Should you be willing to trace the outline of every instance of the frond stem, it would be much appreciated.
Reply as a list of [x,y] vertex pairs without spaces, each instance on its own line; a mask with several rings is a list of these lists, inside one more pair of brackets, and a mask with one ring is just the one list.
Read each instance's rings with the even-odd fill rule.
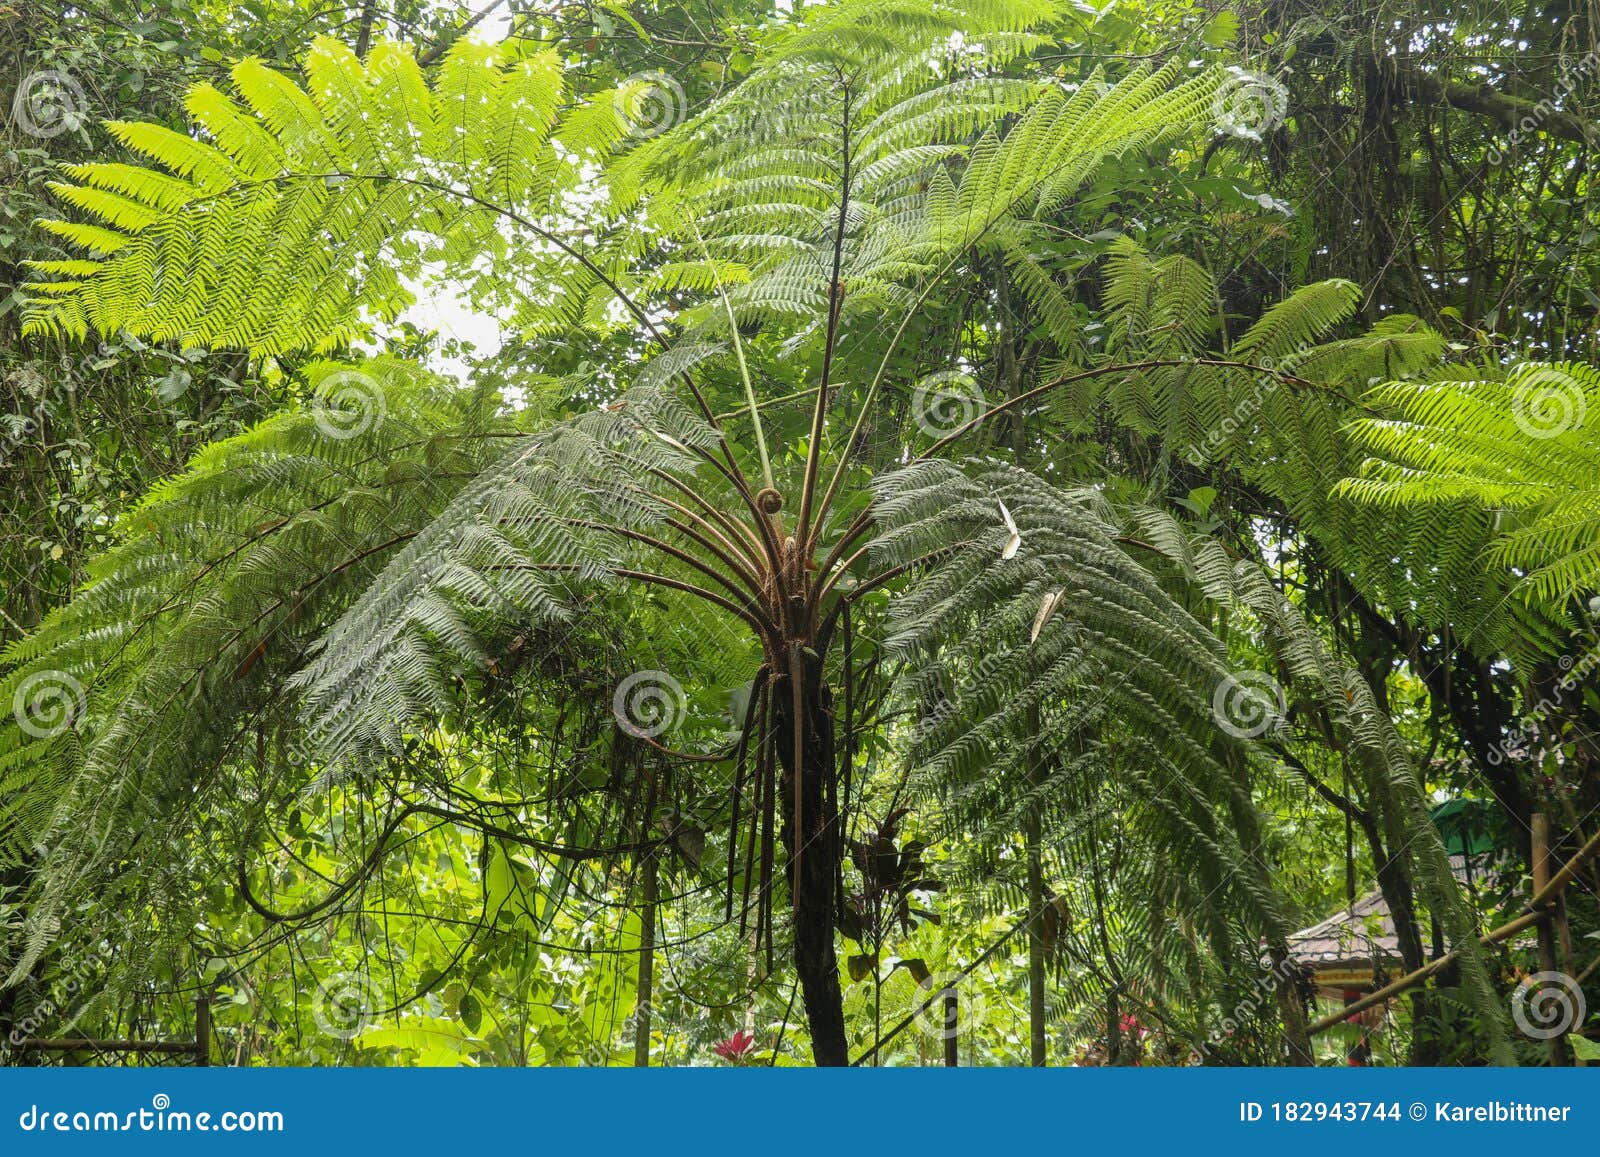
[[[823,432],[828,404],[830,376],[838,339],[838,329],[844,298],[844,287],[840,279],[843,246],[850,198],[851,166],[850,139],[850,103],[849,86],[847,82],[843,87],[841,123],[841,196],[833,245],[830,281],[828,289],[828,314],[818,390],[813,409],[796,533],[796,539],[804,552],[809,553],[810,539],[809,530],[820,459]],[[819,523],[826,508],[826,501],[818,517]]]

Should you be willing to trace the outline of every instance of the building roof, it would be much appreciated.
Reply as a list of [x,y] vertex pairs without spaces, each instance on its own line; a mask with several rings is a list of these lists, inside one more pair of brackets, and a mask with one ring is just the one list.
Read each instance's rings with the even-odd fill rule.
[[[1401,956],[1392,915],[1380,891],[1373,891],[1318,923],[1293,933],[1287,938],[1290,957],[1310,970],[1334,966],[1347,969],[1368,968],[1379,961],[1385,964],[1400,962]],[[1465,882],[1469,879],[1466,857],[1454,854],[1450,859],[1452,870],[1458,880]],[[1474,870],[1481,875],[1482,867]]]
[[1313,968],[1324,965],[1369,966],[1380,960],[1386,963],[1400,960],[1400,954],[1393,919],[1381,892],[1376,891],[1357,899],[1355,903],[1318,923],[1288,935],[1289,955],[1302,965]]

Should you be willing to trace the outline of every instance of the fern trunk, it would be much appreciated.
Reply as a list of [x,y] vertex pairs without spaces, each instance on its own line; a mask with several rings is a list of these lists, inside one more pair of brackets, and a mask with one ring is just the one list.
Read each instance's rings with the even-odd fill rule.
[[636,997],[634,1066],[648,1068],[650,1061],[650,1047],[652,1028],[654,957],[656,932],[658,869],[656,855],[652,852],[642,860],[642,896],[640,908],[641,924],[639,963]]
[[1027,901],[1029,914],[1028,969],[1030,1042],[1030,1066],[1043,1068],[1047,1063],[1046,967],[1043,921],[1046,902],[1043,875],[1038,816],[1030,817],[1026,832],[1027,852]]
[[[788,854],[793,918],[793,953],[816,1066],[840,1067],[848,1064],[842,993],[833,936],[839,849],[834,792],[835,755],[832,693],[822,675],[822,660],[811,650],[796,648],[794,663],[800,671],[798,705],[792,684],[787,680],[774,696],[775,742],[782,770],[780,792],[783,809],[782,838]],[[797,746],[800,755],[798,773],[795,759]]]

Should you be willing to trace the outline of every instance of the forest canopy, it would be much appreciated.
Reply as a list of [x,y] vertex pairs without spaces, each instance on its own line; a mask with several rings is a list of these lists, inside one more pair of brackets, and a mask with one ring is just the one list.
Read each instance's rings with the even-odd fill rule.
[[5,7],[0,254],[0,1043],[6,1064],[122,1064],[173,1056],[115,1042],[184,1042],[199,1063],[250,1065],[1571,1065],[1599,1057],[1600,647],[1600,221],[1589,180],[1600,135],[1600,26],[1585,5],[1291,0],[702,0],[626,3],[19,0]]

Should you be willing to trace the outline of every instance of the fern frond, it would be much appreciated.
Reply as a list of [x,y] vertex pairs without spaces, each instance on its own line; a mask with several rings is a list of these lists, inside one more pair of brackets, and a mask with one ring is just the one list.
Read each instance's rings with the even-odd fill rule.
[[[76,339],[122,331],[190,347],[237,347],[258,355],[335,350],[363,332],[372,319],[392,319],[412,300],[403,279],[418,277],[425,259],[460,273],[486,258],[516,269],[549,269],[552,259],[544,236],[511,228],[511,222],[548,220],[560,193],[578,180],[578,167],[551,145],[564,98],[560,62],[546,50],[525,53],[464,38],[452,49],[431,89],[409,52],[389,44],[375,48],[364,66],[340,42],[324,37],[305,58],[306,88],[253,59],[232,69],[233,95],[200,84],[186,102],[196,133],[189,137],[155,126],[121,123],[110,127],[120,140],[167,170],[116,164],[80,165],[68,170],[78,184],[56,186],[58,198],[93,219],[94,224],[49,223],[54,232],[99,257],[97,268],[78,266],[73,283],[35,287],[26,328]],[[532,292],[517,303],[522,324],[537,329],[553,312]],[[591,109],[578,135],[587,145],[605,141],[608,132]],[[571,320],[571,306],[556,306],[553,314]]]
[[1341,482],[1339,492],[1362,503],[1402,510],[1468,504],[1495,514],[1498,533],[1492,545],[1492,561],[1515,572],[1528,594],[1547,603],[1600,590],[1600,488],[1600,443],[1593,426],[1600,412],[1600,372],[1583,363],[1520,363],[1505,376],[1465,380],[1451,376],[1379,385],[1369,397],[1386,416],[1358,420],[1350,432],[1371,455],[1360,475]]

